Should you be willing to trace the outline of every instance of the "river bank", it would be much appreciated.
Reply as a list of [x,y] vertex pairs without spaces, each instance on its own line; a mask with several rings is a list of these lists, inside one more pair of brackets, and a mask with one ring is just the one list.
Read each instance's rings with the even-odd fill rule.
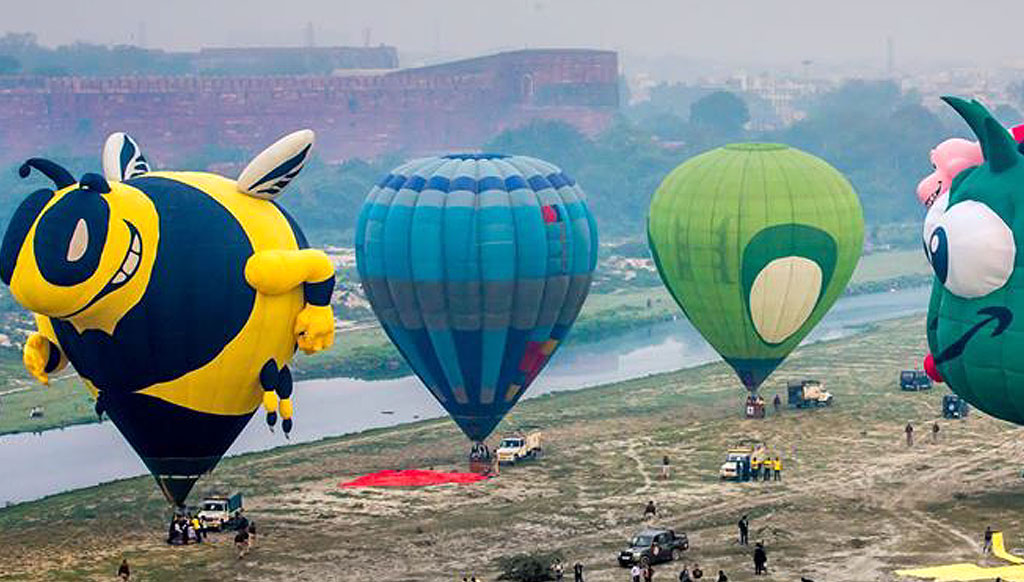
[[[372,382],[348,379],[335,379],[299,382],[295,391],[296,423],[289,442],[279,433],[271,433],[259,418],[253,419],[228,451],[228,456],[268,449],[296,442],[308,442],[353,432],[444,416],[444,412],[414,377]],[[146,472],[141,462],[109,422],[72,427],[57,431],[0,437],[0,466],[36,466],[39,471],[23,475],[19,481],[0,481],[0,501],[22,501],[69,489],[83,487]],[[681,318],[557,352],[551,363],[526,394],[526,400],[550,393],[571,391],[700,365],[718,360],[718,356],[685,319]],[[927,300],[927,288],[841,299],[808,338],[809,343],[848,337],[879,321],[922,313]]]

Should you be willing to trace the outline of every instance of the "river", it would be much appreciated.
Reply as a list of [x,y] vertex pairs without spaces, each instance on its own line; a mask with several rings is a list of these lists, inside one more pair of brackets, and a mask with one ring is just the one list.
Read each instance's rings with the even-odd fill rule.
[[[413,376],[392,380],[371,382],[344,378],[300,382],[295,388],[295,427],[289,440],[284,439],[281,432],[269,432],[259,411],[226,454],[235,455],[424,419],[444,416],[443,410]],[[6,475],[0,482],[0,505],[36,499],[56,493],[147,473],[146,469],[109,421],[46,431],[40,434],[25,433],[0,437],[0,464]],[[558,352],[525,397],[594,386],[703,364],[717,359],[717,355],[684,318],[673,320],[592,343],[575,345]],[[870,294],[840,299],[804,343],[835,339],[854,334],[866,324],[922,313],[927,309],[929,287]]]

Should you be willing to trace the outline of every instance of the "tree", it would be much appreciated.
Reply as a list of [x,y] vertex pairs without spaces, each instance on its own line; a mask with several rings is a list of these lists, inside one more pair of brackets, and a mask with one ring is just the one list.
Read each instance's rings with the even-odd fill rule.
[[748,107],[742,99],[733,93],[726,91],[717,91],[697,100],[690,107],[690,122],[694,124],[709,127],[724,136],[735,136],[741,134],[744,126],[750,119]]
[[9,55],[4,55],[0,54],[0,75],[13,75],[19,73],[21,70],[21,64],[19,60]]
[[551,162],[570,172],[584,163],[593,148],[590,140],[572,125],[561,121],[535,120],[523,126],[501,132],[484,146],[485,151],[506,154],[517,154],[534,156]]

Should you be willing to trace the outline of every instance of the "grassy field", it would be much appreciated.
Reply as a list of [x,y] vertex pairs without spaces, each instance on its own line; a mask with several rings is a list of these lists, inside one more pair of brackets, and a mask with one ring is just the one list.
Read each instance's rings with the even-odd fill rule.
[[[545,456],[539,461],[505,469],[500,477],[479,484],[415,489],[338,489],[338,483],[370,471],[391,468],[462,469],[467,445],[449,421],[430,421],[228,459],[198,485],[196,494],[214,490],[242,490],[246,496],[247,511],[265,533],[248,559],[235,560],[228,536],[201,547],[164,546],[166,509],[150,478],[129,479],[0,510],[0,580],[108,580],[123,556],[133,565],[133,581],[306,580],[450,581],[472,574],[494,581],[497,558],[527,551],[560,551],[570,563],[580,559],[587,567],[587,582],[626,580],[613,558],[628,537],[642,527],[641,510],[649,498],[659,505],[658,523],[689,533],[692,547],[683,560],[700,563],[707,573],[724,569],[732,581],[754,580],[748,550],[735,543],[735,523],[744,512],[751,516],[751,538],[767,543],[773,580],[888,581],[896,568],[980,560],[980,533],[987,524],[1007,531],[1009,548],[1021,545],[1022,514],[1011,509],[1024,502],[1024,486],[1018,474],[1022,448],[1018,428],[975,413],[966,421],[942,421],[937,445],[924,436],[938,415],[943,387],[924,393],[901,393],[895,385],[899,369],[917,362],[924,349],[921,318],[887,322],[855,337],[801,348],[778,370],[764,390],[769,399],[789,378],[822,378],[838,400],[833,408],[776,414],[761,422],[740,419],[741,392],[729,368],[720,364],[524,401],[500,429],[529,424],[545,426]],[[760,438],[785,459],[785,479],[780,483],[720,483],[716,474],[726,448],[744,438]],[[675,464],[672,480],[657,480],[659,460],[667,453]],[[903,427],[909,420],[917,427],[918,443],[912,449],[903,445]],[[678,566],[659,566],[656,580],[673,580]]]
[[930,275],[932,271],[922,249],[913,249],[911,250],[901,250],[887,251],[869,254],[862,257],[851,279],[851,283],[855,284],[886,280],[909,275]]

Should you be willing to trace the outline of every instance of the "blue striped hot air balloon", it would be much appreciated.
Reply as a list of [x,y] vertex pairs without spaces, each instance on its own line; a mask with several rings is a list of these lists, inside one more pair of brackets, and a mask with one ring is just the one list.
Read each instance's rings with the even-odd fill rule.
[[469,154],[417,159],[395,169],[371,190],[360,213],[356,233],[356,262],[366,296],[385,330],[409,365],[471,441],[482,442],[529,387],[567,334],[587,297],[597,256],[597,229],[580,187],[556,166],[535,158],[489,154]]

